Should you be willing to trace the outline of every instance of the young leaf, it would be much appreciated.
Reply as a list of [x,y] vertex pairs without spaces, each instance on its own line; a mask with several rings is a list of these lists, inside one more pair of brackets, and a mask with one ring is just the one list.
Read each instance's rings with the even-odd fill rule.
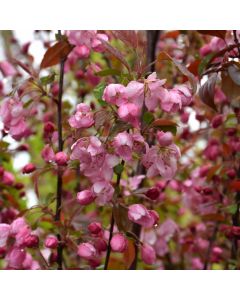
[[41,63],[40,68],[45,68],[53,66],[59,63],[60,63],[61,60],[65,60],[74,47],[68,41],[64,40],[58,42],[57,43],[49,48],[48,49],[44,55],[44,56]]
[[224,39],[225,39],[226,31],[227,30],[197,30],[198,32],[202,34],[207,35],[218,37]]
[[206,81],[202,87],[201,85],[199,92],[199,96],[203,102],[214,110],[217,111],[217,110],[216,106],[214,102],[215,88],[216,83],[217,79],[217,73],[215,73],[211,75],[207,81],[207,83]]

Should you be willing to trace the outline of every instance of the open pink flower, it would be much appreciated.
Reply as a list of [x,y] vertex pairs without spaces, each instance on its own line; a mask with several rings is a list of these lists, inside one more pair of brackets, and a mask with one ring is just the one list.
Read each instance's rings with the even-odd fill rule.
[[98,205],[104,205],[112,200],[114,192],[114,189],[110,183],[105,181],[98,181],[100,182],[95,182],[92,187],[92,191],[93,191],[96,197],[96,199],[95,200]]
[[5,247],[6,245],[6,243],[10,233],[10,225],[2,223],[1,225],[0,223],[0,248]]
[[13,76],[17,74],[17,72],[13,65],[7,61],[1,61],[0,64],[0,70],[2,73],[4,77]]
[[128,209],[128,217],[131,221],[140,225],[144,227],[145,228],[150,228],[156,223],[156,219],[154,215],[149,212],[150,211],[146,209],[146,207],[141,204],[132,204],[134,205],[130,205]]
[[131,135],[125,131],[116,135],[113,142],[113,143],[116,155],[117,154],[123,159],[127,161],[131,160],[132,158],[132,151],[133,143]]
[[118,115],[120,118],[121,119],[131,124],[133,127],[138,128],[139,128],[139,119],[141,112],[141,107],[133,103],[124,103],[126,104],[122,104],[118,109]]
[[82,103],[77,105],[77,109],[76,113],[72,116],[70,117],[69,122],[70,126],[74,128],[87,128],[91,127],[94,123],[93,114],[90,109],[89,105]]
[[147,150],[146,154],[143,157],[142,161],[143,165],[147,168],[147,177],[153,177],[160,174],[160,175],[166,179],[172,179],[174,176],[176,172],[177,168],[177,161],[180,157],[180,151],[178,147],[174,144],[171,144],[171,145],[167,147],[161,148],[157,146],[153,146]]
[[103,95],[103,100],[104,100],[109,103],[112,104],[119,106],[127,102],[127,98],[125,94],[125,86],[124,86],[120,84],[109,84],[105,89]]

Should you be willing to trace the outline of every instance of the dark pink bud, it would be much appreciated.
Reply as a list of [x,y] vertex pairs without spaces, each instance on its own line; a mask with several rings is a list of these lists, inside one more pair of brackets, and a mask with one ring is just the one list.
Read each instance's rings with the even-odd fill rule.
[[152,200],[155,200],[159,197],[160,193],[159,189],[155,187],[151,188],[145,193],[146,196]]
[[27,144],[23,144],[21,145],[16,149],[19,151],[28,151],[29,150],[29,146]]
[[231,179],[234,179],[236,176],[236,171],[234,169],[230,169],[226,171],[227,176]]
[[112,238],[110,243],[112,251],[117,252],[124,252],[126,250],[128,242],[124,235],[119,233],[117,234],[115,234]]
[[32,235],[28,235],[24,240],[24,246],[28,247],[29,248],[33,248],[38,247],[39,243],[39,239],[37,235],[31,234]]
[[36,170],[36,166],[32,163],[28,163],[30,164],[25,165],[23,169],[22,168],[22,173],[25,174],[29,174],[35,171]]
[[93,222],[88,225],[88,231],[89,229],[90,233],[95,234],[97,234],[101,232],[102,231],[102,227],[100,223],[98,222]]
[[19,182],[14,185],[14,186],[17,190],[21,190],[24,186],[24,184]]
[[211,123],[213,128],[216,128],[220,126],[223,122],[223,115],[220,114],[218,115],[213,118]]
[[58,244],[58,240],[57,237],[53,236],[48,236],[45,241],[44,244],[46,248],[54,249],[57,248]]
[[49,133],[53,133],[55,129],[55,125],[51,122],[50,121],[44,124],[44,133],[49,134]]
[[68,161],[68,157],[66,153],[61,151],[61,152],[56,153],[55,156],[55,162],[58,163],[56,164],[60,166],[64,166],[66,165]]
[[212,194],[212,188],[208,187],[204,187],[202,190],[202,191],[204,195],[208,195]]
[[100,252],[106,251],[107,249],[107,244],[105,240],[100,238],[96,238],[98,239],[95,239],[94,243],[94,247]]

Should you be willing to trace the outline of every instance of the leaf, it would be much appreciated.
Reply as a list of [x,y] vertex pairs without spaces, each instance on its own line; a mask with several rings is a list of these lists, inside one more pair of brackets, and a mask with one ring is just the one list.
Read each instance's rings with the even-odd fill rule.
[[127,69],[129,73],[131,73],[131,69],[128,63],[125,59],[123,55],[120,51],[113,47],[107,42],[103,39],[99,38],[104,45],[104,46],[106,49],[108,51],[122,63]]
[[110,138],[114,137],[117,133],[124,131],[126,131],[131,128],[131,125],[128,123],[121,120],[117,120],[113,126],[112,126],[109,136]]
[[74,47],[68,41],[64,40],[58,42],[57,43],[49,48],[48,49],[44,55],[44,56],[41,63],[40,68],[45,68],[53,66],[59,63],[60,63],[61,60],[65,60]]
[[186,66],[185,66],[179,62],[174,58],[172,58],[169,54],[164,51],[163,51],[158,54],[157,59],[159,61],[168,60],[166,61],[171,61],[179,70],[183,75],[187,77],[191,85],[194,94],[197,90],[197,83],[194,75],[188,70]]
[[148,112],[145,112],[143,116],[143,120],[145,124],[150,124],[152,121],[153,123],[154,117],[152,113],[147,111]]
[[172,132],[175,136],[177,132],[177,128],[178,124],[173,121],[165,119],[158,119],[154,121],[150,124],[150,128],[152,127],[160,129],[165,132],[171,131],[169,132]]
[[96,99],[100,100],[98,99],[102,99],[103,93],[106,86],[106,84],[104,83],[99,83],[101,84],[97,85],[93,91],[93,93],[96,98]]
[[117,39],[119,39],[127,45],[131,47],[136,49],[138,45],[138,33],[134,30],[115,30],[114,29],[113,34]]
[[101,77],[105,76],[114,75],[120,76],[121,74],[121,72],[119,70],[115,69],[106,69],[102,70],[98,72],[94,73],[98,76],[103,76]]
[[227,30],[197,30],[198,32],[202,34],[207,35],[218,37],[222,39],[225,39],[226,31]]
[[213,73],[209,78],[200,88],[199,92],[199,96],[203,102],[204,103],[208,106],[212,108],[213,110],[218,111],[214,102],[215,88],[216,83],[217,79],[217,73]]
[[215,213],[217,214],[212,213],[214,214],[209,214],[202,216],[202,219],[205,221],[217,221],[221,222],[225,221],[225,217],[223,215],[219,214]]
[[28,66],[20,61],[14,58],[12,58],[13,63],[17,64],[19,66],[26,72],[31,76],[33,77],[37,77],[36,73]]
[[228,99],[233,103],[230,104],[235,104],[233,105],[239,107],[240,91],[240,86],[236,85],[236,84],[227,73],[223,72],[221,73],[222,83],[222,90]]
[[113,209],[113,211],[114,219],[116,223],[119,230],[120,231],[126,232],[130,230],[132,225],[132,222],[129,220],[128,215],[128,208],[126,207],[121,204],[114,204]]
[[217,172],[217,170],[218,172],[221,166],[219,163],[218,165],[214,165],[214,166],[210,168],[207,174],[207,181],[210,181],[212,178]]
[[201,60],[201,61],[198,67],[198,74],[201,76],[204,71],[205,70],[212,59],[214,57],[215,53],[211,53],[207,55]]
[[125,250],[123,254],[124,254],[124,262],[127,270],[131,266],[133,261],[134,261],[135,257],[136,253],[135,255],[135,251],[134,242],[132,240],[128,240],[128,246],[126,250]]
[[106,109],[102,109],[100,110],[96,112],[95,111],[94,118],[95,123],[94,125],[97,130],[98,130],[103,126],[104,126],[105,123],[110,121],[112,116],[112,113],[106,110]]
[[239,65],[238,65],[234,63],[228,67],[228,72],[231,78],[236,85],[240,86],[240,72]]
[[55,75],[57,74],[53,73],[47,76],[41,77],[40,80],[43,85],[46,85],[52,83],[55,79]]
[[240,180],[235,180],[231,182],[230,185],[230,189],[234,191],[240,191]]
[[119,164],[114,167],[114,171],[117,175],[121,175],[122,172],[124,168],[125,167],[121,164]]
[[180,35],[180,31],[179,30],[175,30],[173,31],[167,31],[167,32],[163,34],[162,38],[167,38],[178,39],[176,38]]

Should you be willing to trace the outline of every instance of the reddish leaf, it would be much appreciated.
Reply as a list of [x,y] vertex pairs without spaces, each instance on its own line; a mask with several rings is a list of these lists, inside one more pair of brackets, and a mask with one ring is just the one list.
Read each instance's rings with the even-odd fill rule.
[[177,126],[179,125],[175,122],[170,120],[164,119],[156,119],[156,120],[152,122],[150,126],[152,127],[165,126]]
[[132,222],[129,220],[128,215],[128,209],[122,205],[120,204],[115,204],[113,208],[113,211],[114,219],[116,223],[119,230],[125,232],[129,231],[132,225]]
[[179,36],[180,32],[179,30],[175,30],[173,31],[168,31],[161,37],[164,38],[170,38],[175,39]]
[[223,215],[219,214],[215,213],[217,214],[210,214],[202,216],[202,219],[205,221],[217,221],[221,222],[225,221],[225,217]]
[[214,102],[215,88],[216,83],[217,79],[217,74],[215,73],[213,74],[212,74],[204,85],[200,87],[199,94],[200,97],[203,102],[214,110],[217,111],[217,110],[216,106]]
[[135,258],[135,251],[134,242],[130,240],[128,240],[128,246],[124,253],[124,262],[126,266],[126,269],[130,269],[129,268],[134,260]]
[[72,50],[74,46],[71,45],[65,40],[57,42],[55,45],[54,45],[49,48],[48,49],[45,54],[41,63],[40,68],[45,68],[56,65],[57,64],[61,62],[59,61],[66,59],[68,55]]
[[231,182],[230,185],[230,189],[234,191],[240,191],[240,180],[235,180]]
[[131,70],[131,69],[129,65],[125,59],[122,53],[118,50],[110,45],[109,43],[104,40],[99,38],[102,42],[107,51],[108,51],[115,57],[126,67],[130,74]]
[[225,39],[226,31],[227,30],[197,30],[198,32],[202,34],[207,35],[218,37],[224,39]]
[[157,59],[159,61],[165,61],[163,60],[171,61],[179,70],[184,76],[186,76],[191,84],[193,92],[194,93],[196,92],[197,88],[197,83],[194,75],[188,70],[186,66],[183,65],[174,58],[173,58],[167,53],[163,51],[159,53]]

